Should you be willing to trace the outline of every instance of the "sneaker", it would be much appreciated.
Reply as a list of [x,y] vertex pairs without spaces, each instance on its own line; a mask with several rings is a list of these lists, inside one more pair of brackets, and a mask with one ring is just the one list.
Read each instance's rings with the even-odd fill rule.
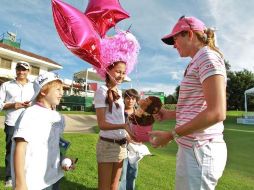
[[11,179],[6,181],[5,182],[5,187],[12,187],[12,180]]

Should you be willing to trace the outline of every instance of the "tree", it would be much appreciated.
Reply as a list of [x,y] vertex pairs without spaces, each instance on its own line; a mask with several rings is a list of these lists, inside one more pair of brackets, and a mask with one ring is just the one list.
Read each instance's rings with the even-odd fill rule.
[[178,85],[175,90],[174,94],[173,95],[175,98],[177,103],[179,95],[180,85]]
[[[234,72],[230,71],[227,72],[228,79],[227,84],[227,106],[228,110],[244,110],[244,91],[248,89],[254,87],[254,75],[252,72],[245,69],[242,71],[238,71]],[[251,103],[253,102],[251,101],[250,101]]]
[[167,95],[169,96],[165,97],[165,104],[176,104],[177,101],[174,95]]
[[225,67],[227,72],[230,72],[231,66],[229,63],[229,61],[225,60],[224,61]]

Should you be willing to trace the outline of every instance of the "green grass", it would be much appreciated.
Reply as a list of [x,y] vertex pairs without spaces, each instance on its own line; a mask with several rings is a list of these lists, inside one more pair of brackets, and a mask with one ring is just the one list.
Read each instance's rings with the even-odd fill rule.
[[[236,124],[236,117],[239,113],[229,111],[227,120],[225,122],[225,129],[224,134],[228,149],[228,161],[223,176],[220,180],[216,190],[254,190],[254,126]],[[79,159],[76,170],[70,172],[66,172],[63,180],[61,186],[63,190],[92,190],[97,189],[97,167],[95,150],[98,134],[68,134],[64,134],[65,139],[71,141],[71,146],[67,153],[72,158],[78,157]],[[164,148],[158,149],[154,149],[148,144],[149,149],[154,156],[147,157],[143,158],[139,165],[139,172],[137,180],[137,190],[169,190],[174,189],[175,167],[176,156],[177,147],[175,141]],[[0,150],[0,178],[3,182],[4,152],[4,134],[2,128],[0,131],[0,142],[3,146]],[[155,129],[168,130],[174,126],[176,122],[170,121],[166,122],[156,123],[154,127]],[[0,189],[3,189],[3,183],[0,184]]]
[[[95,115],[95,112],[91,112],[77,111],[58,111],[62,114],[75,114],[90,115]],[[0,116],[5,116],[5,112],[4,111],[0,111]]]
[[62,114],[76,114],[89,115],[95,115],[95,112],[91,112],[77,111],[58,111]]

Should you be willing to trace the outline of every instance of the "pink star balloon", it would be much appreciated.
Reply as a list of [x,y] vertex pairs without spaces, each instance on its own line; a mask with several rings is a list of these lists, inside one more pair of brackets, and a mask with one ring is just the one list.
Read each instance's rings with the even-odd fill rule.
[[85,15],[92,21],[95,28],[101,37],[104,37],[106,33],[110,28],[115,26],[118,22],[122,20],[130,17],[128,13],[122,8],[119,2],[119,0],[89,0],[89,2],[85,12]]
[[89,19],[81,12],[75,8],[59,0],[52,0],[52,4],[53,16],[56,28],[59,35],[61,39],[67,48],[73,53],[82,59],[95,66],[101,68],[100,59],[100,37],[93,27],[93,26]]

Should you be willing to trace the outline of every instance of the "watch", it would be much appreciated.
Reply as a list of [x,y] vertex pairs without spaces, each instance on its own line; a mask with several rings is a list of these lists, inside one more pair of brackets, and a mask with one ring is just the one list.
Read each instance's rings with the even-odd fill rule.
[[180,137],[181,136],[177,134],[174,128],[173,130],[172,128],[171,133],[172,135],[174,140]]

